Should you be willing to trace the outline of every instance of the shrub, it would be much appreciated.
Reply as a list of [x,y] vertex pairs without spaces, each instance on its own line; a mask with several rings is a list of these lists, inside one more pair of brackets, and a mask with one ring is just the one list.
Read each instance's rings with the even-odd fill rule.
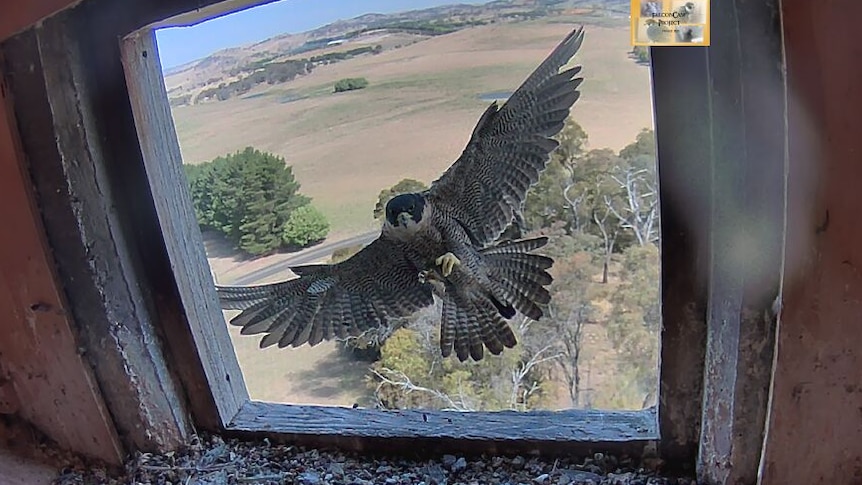
[[368,86],[368,81],[364,78],[344,78],[335,83],[334,90],[335,93],[348,91],[353,90],[362,89]]
[[282,234],[282,240],[285,245],[305,246],[311,243],[320,241],[325,238],[329,230],[329,224],[323,214],[311,205],[307,204],[296,209],[291,213],[284,227]]

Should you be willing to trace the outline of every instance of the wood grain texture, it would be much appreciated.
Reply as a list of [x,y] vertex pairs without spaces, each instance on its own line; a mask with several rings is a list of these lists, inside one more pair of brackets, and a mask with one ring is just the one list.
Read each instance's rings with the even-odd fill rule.
[[[148,118],[151,113],[139,111],[137,129],[134,122],[126,74],[119,64],[121,53],[115,40],[129,31],[158,19],[215,2],[169,2],[139,1],[131,4],[92,0],[62,14],[39,29],[37,40],[12,47],[20,56],[19,90],[31,102],[16,113],[30,125],[28,149],[41,165],[33,170],[42,203],[50,209],[45,218],[69,293],[75,293],[76,311],[96,322],[83,331],[89,348],[103,350],[95,336],[108,337],[107,355],[92,356],[104,388],[115,383],[122,389],[112,389],[111,407],[133,446],[139,448],[164,448],[183,439],[183,401],[176,396],[172,372],[163,372],[175,364],[193,410],[207,400],[197,395],[204,380],[194,377],[198,370],[188,368],[200,350],[213,342],[194,343],[186,315],[192,303],[183,305],[182,300],[200,289],[188,288],[202,281],[192,273],[186,282],[178,281],[176,260],[190,250],[166,241],[162,230],[182,237],[192,218],[181,219],[190,204],[160,208],[154,197],[171,197],[174,192],[158,192],[150,178],[161,183],[177,173],[164,171],[152,161],[159,156],[177,157],[175,148],[160,145],[168,127]],[[312,408],[266,407],[260,409],[246,402],[227,429],[234,433],[272,434],[310,439],[341,437],[361,447],[387,443],[427,442],[475,448],[476,443],[529,447],[553,444],[553,449],[566,450],[569,445],[599,451],[610,448],[635,452],[656,438],[654,413],[557,414],[541,417],[510,416],[445,418],[447,425],[440,431],[441,420],[430,417],[435,426],[416,427],[420,414],[404,416],[379,412],[371,415],[332,416]],[[148,375],[111,375],[115,329],[100,326],[105,314],[118,310],[128,311],[127,300],[140,304],[134,308],[149,320],[134,323],[136,333],[150,330],[151,360],[126,359],[133,371],[155,370]],[[166,110],[162,91],[149,88],[136,93],[134,103],[149,103]],[[131,37],[125,47],[143,58],[143,47],[153,39]],[[147,413],[158,413],[165,421],[157,424],[131,411],[128,404],[135,402]],[[126,58],[126,69],[155,76],[152,64],[134,66],[141,59]],[[106,313],[105,300],[91,299],[92,280],[98,281],[106,299],[113,305]],[[137,400],[155,384],[163,391],[144,402]],[[39,145],[38,141],[55,134],[60,143],[57,147]],[[134,334],[120,342],[134,351],[140,349]],[[164,228],[164,224],[177,224],[159,213],[180,217],[180,225]],[[333,434],[311,432],[328,422]],[[221,356],[213,352],[207,365],[218,366]],[[125,279],[127,295],[113,284],[118,279]],[[214,403],[223,406],[219,417],[228,416],[230,404]],[[193,302],[204,313],[208,302]],[[37,94],[47,86],[45,104]],[[142,433],[155,433],[148,441],[140,439]],[[107,274],[101,267],[108,264],[116,272]],[[25,62],[37,58],[34,70]],[[143,389],[125,389],[132,382]],[[71,242],[63,245],[61,235],[67,236]],[[46,55],[57,63],[49,66]],[[208,325],[202,320],[191,325]],[[153,166],[146,165],[143,153]]]
[[547,454],[577,450],[611,451],[620,450],[639,455],[646,444],[653,442],[658,438],[655,411],[651,409],[640,411],[607,411],[585,410],[514,412],[457,412],[410,410],[391,411],[318,406],[300,406],[250,401],[240,411],[228,427],[229,433],[259,433],[290,438],[299,443],[334,445],[361,450],[413,452],[425,446],[439,450],[452,449],[471,450],[476,453],[491,452],[509,449],[530,450]]
[[243,378],[214,288],[214,281],[203,249],[204,245],[185,178],[181,155],[167,96],[162,79],[162,73],[154,31],[144,30],[126,37],[122,42],[122,56],[128,89],[144,163],[165,243],[193,345],[188,351],[174,352],[179,370],[202,367],[203,379],[187,374],[184,379],[197,416],[208,414],[213,406],[217,409],[218,425],[223,428],[249,398]]
[[709,77],[705,47],[656,47],[651,49],[661,214],[661,269],[662,326],[661,341],[659,403],[660,454],[672,468],[693,473],[699,444],[706,334],[707,282],[709,272],[711,183],[709,159],[710,136],[706,124],[693,122],[708,111]]
[[80,9],[75,7],[45,21],[41,26],[7,41],[3,45],[15,110],[48,238],[76,327],[81,348],[93,369],[103,395],[120,434],[129,450],[164,450],[183,445],[191,427],[180,386],[170,369],[156,322],[163,320],[158,312],[160,289],[150,285],[149,273],[157,269],[158,241],[146,234],[158,221],[147,220],[147,202],[154,213],[141,166],[116,38],[101,38],[104,32],[76,14]]
[[31,184],[20,147],[2,67],[0,67],[0,220],[4,221],[5,230],[0,231],[0,354],[0,414],[15,414],[27,420],[62,447],[115,464],[121,463],[123,452],[112,421],[90,368],[81,358],[68,309],[54,272],[54,262],[47,248],[44,231],[31,192]]
[[859,44],[846,37],[846,32],[857,32],[862,3],[845,0],[813,3],[796,0],[783,0],[782,5],[787,78],[788,142],[787,159],[787,244],[784,264],[783,305],[780,315],[768,430],[761,473],[763,485],[806,483],[862,484],[862,295],[862,227],[860,223],[862,164],[862,117],[858,114],[862,101],[862,68]]
[[703,413],[698,461],[698,478],[705,484],[755,483],[761,454],[773,359],[775,319],[770,308],[779,293],[784,232],[783,209],[785,193],[784,174],[784,88],[782,50],[777,1],[756,2],[732,1],[712,9],[711,26],[724,35],[714,37],[707,54],[710,92],[709,111],[702,116],[712,135],[709,155],[712,179],[712,214],[707,346]]

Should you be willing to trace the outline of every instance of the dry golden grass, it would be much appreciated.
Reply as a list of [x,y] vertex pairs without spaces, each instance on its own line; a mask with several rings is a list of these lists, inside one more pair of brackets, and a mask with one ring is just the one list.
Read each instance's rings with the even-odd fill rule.
[[[303,190],[330,219],[337,237],[367,230],[373,225],[371,213],[378,192],[405,177],[431,182],[457,158],[487,102],[477,99],[481,93],[513,90],[571,28],[568,24],[531,22],[483,26],[437,37],[374,56],[365,56],[318,68],[310,74],[290,83],[253,90],[251,98],[176,108],[174,114],[184,159],[189,163],[202,162],[249,145],[284,156],[292,166]],[[627,28],[590,27],[577,62],[584,65],[583,94],[572,115],[590,135],[590,147],[619,149],[633,140],[640,129],[652,126],[648,68],[636,64],[626,56],[630,48]],[[332,85],[340,78],[366,76],[371,86],[362,90],[332,95]],[[282,102],[300,95],[305,99]]]
[[[323,342],[313,347],[305,345],[298,348],[282,349],[275,347],[259,349],[260,336],[241,336],[237,327],[230,326],[229,330],[243,373],[243,377],[253,399],[264,401],[314,405],[350,405],[357,403],[363,406],[370,405],[367,389],[362,382],[368,368],[361,363],[342,356],[337,350],[337,343],[333,341]],[[230,317],[239,312],[229,312]]]

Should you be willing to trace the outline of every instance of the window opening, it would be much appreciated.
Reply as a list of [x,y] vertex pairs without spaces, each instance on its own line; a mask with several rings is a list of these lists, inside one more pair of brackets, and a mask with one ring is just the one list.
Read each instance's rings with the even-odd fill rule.
[[[403,327],[294,349],[259,348],[260,335],[240,335],[238,327],[228,326],[251,399],[285,403],[384,408],[479,410],[640,409],[656,404],[659,334],[659,221],[648,50],[630,46],[628,9],[570,7],[567,3],[532,5],[425,2],[423,10],[412,10],[414,2],[403,2],[385,12],[369,12],[358,4],[333,15],[303,1],[279,2],[246,10],[190,27],[157,30],[165,81],[185,167],[214,278],[219,284],[244,285],[272,282],[292,277],[289,266],[345,260],[379,235],[384,204],[393,194],[425,188],[458,158],[483,110],[493,101],[503,102],[574,26],[584,24],[587,39],[572,63],[583,66],[581,92],[546,171],[529,193],[523,214],[528,234],[546,234],[552,241],[538,252],[553,257],[551,299],[545,318],[534,321],[517,316],[510,321],[519,345],[474,362],[439,356],[439,310],[419,314]],[[226,311],[226,321],[239,312]]]

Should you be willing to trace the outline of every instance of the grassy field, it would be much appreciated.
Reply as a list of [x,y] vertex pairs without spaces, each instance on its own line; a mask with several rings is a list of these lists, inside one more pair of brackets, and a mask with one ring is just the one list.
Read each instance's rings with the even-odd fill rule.
[[[302,189],[330,219],[335,235],[347,235],[366,230],[373,224],[371,213],[378,192],[406,176],[430,182],[457,158],[487,102],[478,99],[482,93],[513,90],[571,28],[567,23],[529,22],[478,27],[427,40],[398,49],[317,68],[313,73],[286,84],[260,88],[239,99],[173,109],[184,160],[193,164],[250,146],[283,155],[293,167]],[[590,27],[577,62],[584,65],[583,95],[572,114],[590,135],[590,147],[618,149],[633,140],[640,129],[652,126],[648,68],[638,65],[626,56],[630,49],[627,28]],[[366,77],[370,83],[367,89],[335,94],[331,90],[336,80],[347,77]]]
[[[250,146],[286,157],[302,187],[329,219],[333,228],[330,240],[347,237],[376,227],[371,213],[379,191],[406,177],[431,182],[458,157],[487,102],[478,98],[484,93],[513,91],[574,25],[568,22],[537,21],[513,24],[496,24],[464,30],[388,51],[317,68],[312,73],[285,84],[258,88],[239,99],[175,108],[173,114],[185,162],[197,163]],[[652,126],[649,70],[628,58],[630,49],[628,27],[587,26],[587,38],[575,62],[584,65],[582,95],[571,114],[589,134],[589,147],[619,149],[633,141],[640,130]],[[257,349],[257,337],[244,337],[230,329],[250,393],[256,399],[296,403],[341,404],[363,403],[365,368],[340,359],[332,343],[292,350]],[[215,253],[208,248],[215,275],[233,278],[286,257],[279,255],[243,262],[226,251]],[[605,368],[607,338],[591,328],[586,336],[593,344],[592,369]],[[366,77],[371,84],[364,90],[332,94],[333,83],[345,77]],[[593,374],[590,385],[596,387],[606,377]]]

